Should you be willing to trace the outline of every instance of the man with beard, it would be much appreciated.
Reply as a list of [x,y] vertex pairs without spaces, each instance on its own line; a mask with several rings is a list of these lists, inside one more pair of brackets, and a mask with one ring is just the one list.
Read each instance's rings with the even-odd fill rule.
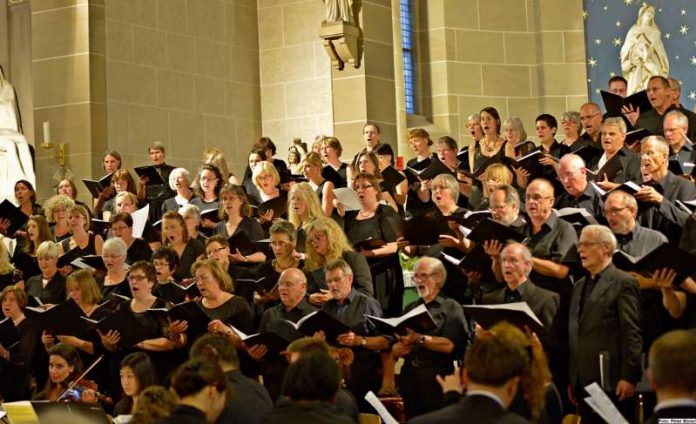
[[399,390],[404,400],[404,409],[408,419],[440,408],[445,406],[444,396],[436,379],[437,374],[441,376],[452,374],[454,368],[452,363],[462,355],[469,336],[468,326],[461,305],[451,299],[443,297],[440,292],[446,278],[446,271],[444,265],[437,258],[423,257],[415,264],[413,277],[420,299],[406,306],[404,313],[424,304],[435,322],[435,328],[424,334],[408,329],[407,335],[397,336],[397,341],[392,348],[393,355],[398,358],[403,356],[404,362],[400,375]]

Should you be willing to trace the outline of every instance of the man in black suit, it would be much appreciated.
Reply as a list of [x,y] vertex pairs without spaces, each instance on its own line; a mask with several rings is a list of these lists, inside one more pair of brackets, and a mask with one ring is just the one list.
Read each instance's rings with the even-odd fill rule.
[[519,329],[506,322],[494,326],[477,337],[465,356],[463,373],[462,377],[467,391],[465,396],[457,403],[417,417],[408,422],[415,424],[452,423],[494,423],[508,424],[527,423],[528,421],[513,413],[507,411],[516,395],[520,378],[527,374],[531,360],[527,347],[526,338]]
[[656,394],[658,403],[654,410],[654,414],[646,423],[651,424],[658,424],[662,419],[673,418],[696,418],[696,400],[693,395],[696,391],[696,362],[693,358],[693,354],[696,350],[696,335],[690,331],[676,330],[665,334],[656,340],[650,349],[649,358],[648,378],[652,387]]
[[555,200],[555,208],[559,210],[563,208],[583,208],[596,218],[601,216],[602,207],[601,204],[601,197],[588,181],[586,164],[580,156],[571,153],[563,156],[559,162],[558,177],[564,190]]
[[673,243],[678,243],[681,235],[682,229],[689,215],[686,211],[677,205],[676,200],[685,201],[696,199],[696,188],[693,183],[677,176],[668,170],[669,146],[662,136],[649,136],[641,141],[641,166],[643,174],[649,179],[649,183],[643,186],[640,191],[635,194],[637,200],[647,205],[639,214],[638,219],[641,225],[662,232]]
[[574,285],[570,306],[569,329],[569,344],[570,354],[568,395],[572,402],[578,399],[583,422],[603,422],[582,399],[584,387],[594,382],[599,383],[608,394],[619,400],[619,410],[631,410],[631,405],[625,402],[633,397],[636,383],[641,377],[640,357],[642,345],[640,292],[637,281],[630,275],[617,269],[612,262],[612,255],[616,248],[616,238],[609,228],[597,225],[591,225],[584,228],[579,239],[578,248],[581,263],[587,274]]
[[507,287],[486,294],[483,298],[483,304],[498,304],[525,301],[547,330],[551,330],[560,304],[560,298],[558,294],[535,285],[529,278],[533,265],[532,254],[526,246],[520,243],[512,243],[505,246],[500,253],[500,261],[504,279]]

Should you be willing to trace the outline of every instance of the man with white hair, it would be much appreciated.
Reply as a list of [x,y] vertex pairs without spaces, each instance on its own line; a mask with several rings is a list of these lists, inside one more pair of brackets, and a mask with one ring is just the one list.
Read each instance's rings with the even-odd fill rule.
[[424,304],[435,321],[435,328],[423,334],[408,329],[407,334],[397,337],[398,341],[392,346],[392,352],[395,357],[404,357],[404,362],[400,376],[399,390],[404,400],[404,407],[407,418],[409,418],[442,408],[445,404],[444,396],[436,379],[437,375],[443,376],[453,374],[453,362],[462,356],[469,336],[468,328],[461,305],[453,299],[444,297],[440,293],[446,279],[446,270],[442,262],[435,258],[423,257],[415,264],[413,276],[420,299],[406,306],[404,313]]
[[693,169],[693,164],[696,163],[696,151],[693,147],[692,142],[688,139],[687,135],[689,128],[689,122],[687,116],[680,111],[676,110],[671,110],[664,116],[663,129],[664,137],[670,148],[670,153],[669,160],[678,162],[681,168],[683,174],[690,174]]
[[[641,367],[640,356],[642,347],[640,294],[637,281],[630,275],[616,268],[611,261],[617,244],[615,236],[609,228],[598,225],[591,225],[583,228],[578,244],[578,249],[581,263],[587,274],[574,285],[570,306],[569,333],[570,361],[569,366],[570,383],[568,387],[569,398],[574,402],[578,401],[583,423],[603,422],[582,399],[586,397],[583,388],[595,381],[618,402],[619,410],[632,410],[625,400],[633,397],[636,383],[641,378]],[[626,416],[629,422],[635,421],[630,416]]]
[[643,186],[640,191],[635,194],[636,200],[651,205],[639,214],[639,222],[644,226],[662,232],[672,243],[678,243],[681,235],[681,231],[687,219],[689,214],[676,204],[677,200],[686,201],[696,199],[696,188],[693,183],[677,176],[668,170],[669,146],[663,137],[657,136],[649,136],[641,141],[641,164],[642,172],[651,182]]
[[[598,185],[605,190],[610,190],[625,182],[630,181],[637,183],[641,181],[640,158],[625,145],[626,134],[627,130],[626,125],[622,118],[615,118],[607,118],[602,126],[602,146],[604,153],[600,158],[597,164],[598,173],[596,180]],[[612,160],[619,160],[620,167],[616,175],[608,176],[604,167]]]
[[585,208],[592,216],[597,216],[601,215],[601,197],[588,181],[585,163],[581,157],[571,153],[563,156],[559,162],[558,178],[560,180],[564,190],[555,200],[555,208],[559,210],[563,208]]

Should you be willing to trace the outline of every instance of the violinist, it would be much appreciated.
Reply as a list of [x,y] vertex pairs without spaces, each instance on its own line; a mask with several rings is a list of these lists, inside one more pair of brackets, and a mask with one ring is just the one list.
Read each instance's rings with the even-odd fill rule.
[[87,403],[96,403],[97,399],[94,388],[87,388],[85,384],[76,386],[71,390],[66,392],[72,382],[78,378],[83,371],[83,367],[78,350],[74,347],[60,342],[49,350],[49,378],[43,390],[36,395],[34,399],[39,400],[57,401],[61,400],[70,401],[79,401]]
[[154,366],[148,355],[142,352],[135,352],[128,355],[121,361],[120,368],[120,379],[122,391],[122,395],[121,399],[115,406],[114,411],[114,415],[132,415],[138,405],[139,394],[146,388],[157,384],[157,374]]

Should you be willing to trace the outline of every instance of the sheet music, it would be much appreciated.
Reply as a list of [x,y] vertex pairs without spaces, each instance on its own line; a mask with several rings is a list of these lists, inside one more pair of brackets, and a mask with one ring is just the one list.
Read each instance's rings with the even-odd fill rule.
[[584,388],[590,395],[588,403],[606,422],[613,424],[628,424],[628,421],[623,417],[607,395],[595,381]]
[[142,208],[137,210],[131,214],[133,220],[132,235],[135,238],[141,238],[144,231],[145,225],[147,221],[149,213],[149,204],[148,204]]
[[357,194],[353,189],[346,187],[342,188],[336,188],[332,190],[338,199],[344,206],[346,211],[352,211],[361,209],[361,205],[358,198]]
[[384,405],[371,390],[365,396],[365,400],[376,410],[378,414],[382,419],[385,424],[399,424],[397,420],[391,415]]

